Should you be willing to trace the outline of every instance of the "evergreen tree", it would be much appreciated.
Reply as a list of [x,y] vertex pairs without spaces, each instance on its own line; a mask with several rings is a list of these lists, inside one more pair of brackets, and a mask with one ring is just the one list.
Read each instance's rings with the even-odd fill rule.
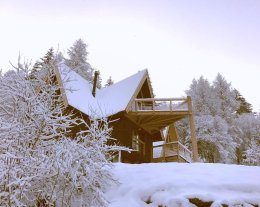
[[[201,77],[197,80],[194,79],[189,90],[186,91],[186,94],[192,97],[193,105],[193,111],[195,115],[196,128],[198,140],[199,153],[202,159],[208,162],[219,162],[230,163],[236,161],[236,148],[241,142],[237,142],[238,137],[231,133],[231,130],[235,130],[232,124],[234,118],[236,118],[235,114],[239,104],[236,98],[234,90],[231,88],[231,84],[226,81],[220,74],[218,74],[212,86],[207,79]],[[181,129],[182,132],[186,130]],[[189,131],[188,127],[186,131]],[[181,138],[185,140],[187,138]],[[182,126],[186,125],[179,125]]]
[[191,86],[190,84],[190,89],[186,91],[186,93],[187,95],[192,97],[193,106],[195,115],[200,115],[204,114],[205,115],[210,115],[208,114],[215,116],[217,113],[215,103],[215,99],[213,87],[210,84],[207,79],[206,79],[202,76],[197,80],[193,79]]
[[93,69],[89,63],[87,61],[87,57],[88,53],[87,50],[87,46],[83,41],[82,39],[77,39],[79,40],[76,40],[72,47],[69,49],[67,53],[69,57],[70,58],[66,60],[66,63],[69,67],[80,75],[91,83],[93,82]]
[[246,101],[246,99],[241,95],[239,91],[235,89],[234,91],[235,91],[236,96],[236,100],[240,103],[239,107],[236,112],[237,114],[248,113],[252,113],[252,105]]
[[249,145],[247,149],[244,153],[244,160],[243,160],[245,164],[252,165],[258,165],[259,167],[260,163],[260,139],[256,140],[252,140]]
[[49,64],[54,58],[54,52],[53,48],[50,48],[47,52],[45,56],[42,58],[40,59],[42,60],[43,64]]
[[214,95],[216,96],[215,100],[217,105],[217,114],[229,122],[235,117],[236,110],[239,108],[239,103],[236,99],[236,95],[235,90],[234,91],[231,87],[231,83],[228,83],[225,79],[221,74],[218,74],[214,82],[213,83],[214,91]]
[[110,75],[105,85],[105,87],[107,87],[114,84],[114,82],[111,77]]
[[47,52],[44,57],[37,61],[36,62],[33,67],[31,71],[30,77],[31,79],[35,79],[35,76],[39,76],[41,74],[42,78],[44,75],[45,77],[48,70],[52,66],[50,66],[53,62],[55,58],[54,52],[53,48],[50,48]]

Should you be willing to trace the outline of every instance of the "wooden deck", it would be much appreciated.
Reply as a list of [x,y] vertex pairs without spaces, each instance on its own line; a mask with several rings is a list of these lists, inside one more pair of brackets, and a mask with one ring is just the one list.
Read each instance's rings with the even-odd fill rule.
[[[144,129],[151,134],[154,134],[168,126],[184,118],[189,118],[189,121],[191,133],[191,138],[193,155],[192,160],[195,161],[198,161],[197,144],[195,132],[195,128],[192,111],[192,104],[191,97],[188,96],[187,98],[142,98],[134,99],[130,107],[128,108],[126,116],[138,125]],[[176,155],[179,160],[184,159],[187,161],[186,157],[182,157],[183,153],[180,153],[183,146],[179,143],[177,144],[171,143],[172,147],[177,145],[178,149],[178,154],[170,156],[170,154],[164,157],[164,160],[168,159],[176,159]],[[167,152],[167,146],[164,151]],[[185,152],[188,150],[184,150]]]
[[175,98],[167,99],[159,98],[161,99],[151,98],[135,99],[127,115],[131,119],[139,125],[140,125],[145,129],[152,134],[157,132],[166,126],[172,123],[189,116],[190,112],[188,106],[188,100],[184,98]]

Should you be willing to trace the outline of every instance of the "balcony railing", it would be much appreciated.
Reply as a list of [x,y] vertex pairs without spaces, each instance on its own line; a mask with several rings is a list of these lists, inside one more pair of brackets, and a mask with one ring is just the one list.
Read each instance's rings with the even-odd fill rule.
[[175,142],[170,142],[154,146],[153,147],[153,157],[154,159],[158,159],[162,161],[166,161],[168,159],[166,158],[175,157],[180,157],[188,162],[192,162],[192,152],[179,142],[177,141],[173,141]]
[[132,107],[132,111],[139,112],[150,111],[188,111],[188,102],[186,98],[145,98],[141,98],[139,99],[135,99],[133,104]]

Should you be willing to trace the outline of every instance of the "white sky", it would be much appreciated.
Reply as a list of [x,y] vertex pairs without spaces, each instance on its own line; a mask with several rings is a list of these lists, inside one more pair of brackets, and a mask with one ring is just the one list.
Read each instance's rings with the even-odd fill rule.
[[255,111],[260,111],[260,84],[259,80],[260,74],[260,0],[220,0],[216,1],[198,0],[183,1],[167,0],[131,0],[127,1],[117,0],[97,1],[85,0],[47,0],[43,1],[33,0],[0,0],[0,68],[10,69],[9,61],[16,62],[19,52],[25,57],[34,61],[43,56],[50,47],[64,51],[71,46],[76,39],[81,38],[88,44],[89,61],[95,68],[100,70],[104,82],[110,74],[116,82],[144,68],[148,68],[155,93],[157,97],[176,97],[184,95],[184,91],[189,87],[193,78],[198,78],[202,75],[212,81],[219,71],[253,106]]

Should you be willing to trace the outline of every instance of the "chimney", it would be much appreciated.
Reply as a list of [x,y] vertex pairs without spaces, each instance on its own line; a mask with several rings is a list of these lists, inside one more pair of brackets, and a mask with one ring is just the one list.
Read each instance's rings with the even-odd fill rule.
[[94,76],[94,80],[92,92],[92,94],[95,98],[96,93],[96,89],[98,77],[99,75],[99,71],[95,71]]

